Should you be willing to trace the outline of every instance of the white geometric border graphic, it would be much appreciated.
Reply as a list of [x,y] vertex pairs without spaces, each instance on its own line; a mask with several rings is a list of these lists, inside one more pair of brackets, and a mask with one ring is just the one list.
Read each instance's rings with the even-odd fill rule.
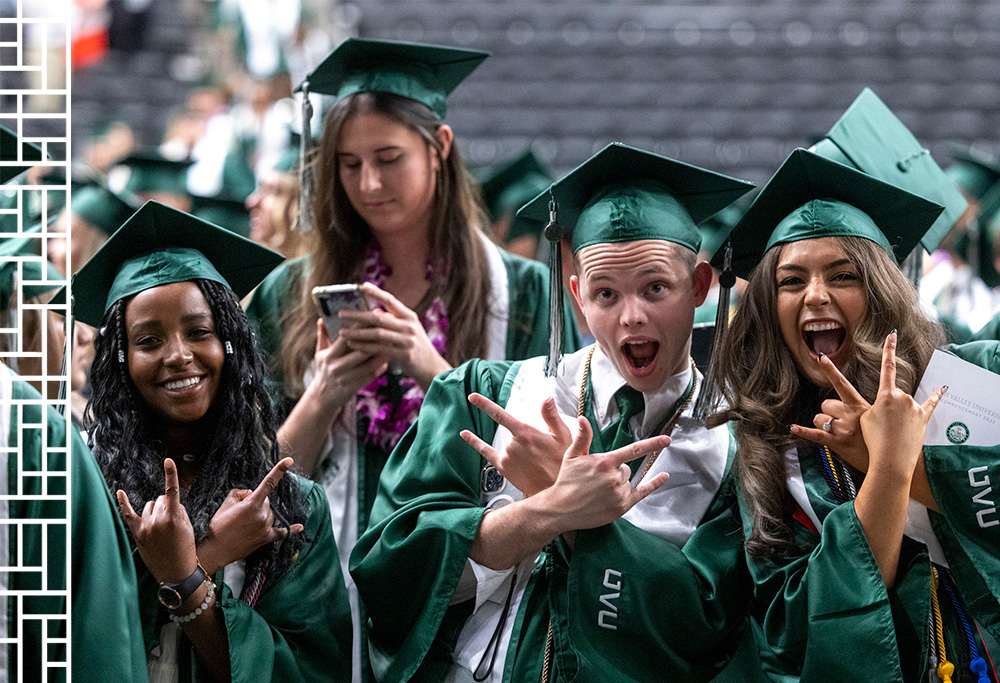
[[[0,123],[17,133],[21,141],[40,146],[45,162],[0,189],[0,240],[17,239],[36,224],[31,217],[40,213],[41,231],[31,239],[30,253],[5,257],[0,267],[12,269],[15,292],[0,309],[0,361],[42,392],[43,398],[17,390],[9,372],[0,366],[0,681],[68,681],[70,656],[70,471],[69,442],[70,429],[49,431],[49,419],[63,419],[50,406],[69,416],[69,398],[55,400],[61,385],[69,380],[58,361],[64,347],[66,306],[47,302],[65,280],[53,281],[45,269],[50,239],[67,237],[52,220],[69,200],[70,105],[68,56],[70,0],[0,0]],[[39,177],[43,168],[63,179],[54,184]],[[65,433],[59,443],[49,443],[49,433]],[[32,291],[49,288],[49,292],[34,296]],[[4,160],[12,152],[4,149]]]

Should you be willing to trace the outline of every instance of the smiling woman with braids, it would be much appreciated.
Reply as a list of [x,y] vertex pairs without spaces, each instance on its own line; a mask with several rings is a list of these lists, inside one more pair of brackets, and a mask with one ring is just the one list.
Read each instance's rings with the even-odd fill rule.
[[[912,397],[943,333],[921,313],[915,289],[896,266],[938,218],[942,206],[801,149],[793,152],[731,233],[733,273],[748,278],[747,290],[717,353],[718,380],[730,407],[709,420],[710,425],[732,419],[738,447],[737,464],[747,560],[754,583],[754,617],[762,667],[775,681],[832,681],[865,680],[916,682],[938,675],[942,681],[988,681],[985,646],[1000,633],[999,583],[995,569],[1000,552],[1000,532],[976,525],[975,505],[969,505],[968,470],[996,465],[996,450],[923,445],[928,421],[948,387],[936,387],[922,404]],[[1000,347],[994,343],[947,348],[950,352],[996,373],[1000,371]]]
[[94,454],[118,500],[141,560],[137,562],[140,608],[151,680],[215,680],[252,681],[347,680],[350,663],[350,627],[346,596],[322,488],[288,473],[292,459],[279,460],[275,416],[266,386],[266,367],[238,300],[281,260],[280,256],[182,212],[151,201],[136,213],[74,277],[77,319],[100,328],[91,373],[94,392],[86,414]]

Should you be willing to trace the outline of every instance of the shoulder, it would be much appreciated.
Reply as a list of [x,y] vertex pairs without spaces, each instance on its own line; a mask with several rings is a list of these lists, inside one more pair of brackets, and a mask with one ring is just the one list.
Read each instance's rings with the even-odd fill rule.
[[459,393],[464,392],[463,398],[473,391],[484,394],[489,397],[494,394],[490,387],[498,387],[502,385],[505,379],[512,371],[516,372],[517,362],[511,361],[490,361],[479,359],[473,359],[437,376],[433,381],[427,393],[427,400],[445,394]]
[[943,350],[989,371],[1000,374],[1000,340],[981,340],[960,344],[946,345]]
[[540,283],[548,283],[548,271],[546,266],[538,261],[510,253],[492,244],[486,248],[491,248],[497,251],[511,279],[518,284],[535,282]]

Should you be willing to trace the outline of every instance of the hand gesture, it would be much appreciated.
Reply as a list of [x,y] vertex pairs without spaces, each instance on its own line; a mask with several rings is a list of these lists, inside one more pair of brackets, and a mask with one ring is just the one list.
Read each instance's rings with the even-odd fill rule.
[[670,438],[664,435],[642,440],[608,453],[590,455],[589,450],[592,437],[592,430],[588,419],[578,418],[579,430],[570,447],[565,453],[555,483],[537,495],[546,497],[547,506],[564,519],[563,530],[572,530],[594,528],[608,524],[617,519],[666,482],[668,474],[661,473],[633,488],[630,482],[631,472],[626,463],[669,446]]
[[520,491],[527,497],[553,485],[565,453],[572,443],[572,434],[558,413],[554,398],[548,397],[541,405],[541,415],[549,430],[545,432],[519,420],[494,402],[477,393],[469,395],[469,402],[484,412],[500,426],[509,430],[514,439],[500,452],[468,430],[461,431],[462,438],[474,448]]
[[426,390],[435,376],[451,367],[433,346],[418,316],[391,294],[370,283],[364,283],[362,287],[366,295],[384,306],[386,310],[362,311],[340,311],[339,316],[346,323],[353,323],[342,328],[339,335],[352,351],[395,361],[404,374],[416,380],[422,389]]
[[209,535],[197,549],[204,569],[210,574],[231,563],[243,559],[263,545],[280,540],[291,534],[301,533],[303,524],[294,524],[287,528],[274,526],[274,517],[268,497],[284,475],[293,465],[292,458],[285,458],[276,464],[255,490],[232,489],[209,522]]
[[315,376],[309,390],[323,402],[330,413],[337,412],[362,389],[386,371],[388,359],[384,356],[351,349],[343,335],[344,329],[332,343],[329,339],[321,319],[317,319],[317,340],[314,361]]
[[870,469],[883,468],[912,477],[914,469],[921,454],[927,423],[948,387],[939,387],[920,405],[908,394],[896,386],[896,361],[895,354],[897,335],[895,331],[887,337],[884,345],[879,388],[875,403],[861,416],[860,425],[871,458]]
[[164,459],[165,492],[154,501],[147,501],[140,518],[133,509],[126,493],[119,489],[116,495],[122,515],[132,534],[143,562],[157,581],[173,583],[180,582],[194,572],[198,562],[196,552],[193,529],[186,511],[179,501],[179,482],[177,468],[172,459]]
[[820,356],[817,361],[822,371],[841,400],[831,399],[824,400],[820,407],[821,412],[814,416],[814,425],[818,428],[809,428],[795,425],[789,426],[792,433],[805,439],[825,446],[842,457],[846,462],[860,472],[867,472],[869,464],[869,454],[860,426],[860,418],[872,406],[859,393],[828,357]]

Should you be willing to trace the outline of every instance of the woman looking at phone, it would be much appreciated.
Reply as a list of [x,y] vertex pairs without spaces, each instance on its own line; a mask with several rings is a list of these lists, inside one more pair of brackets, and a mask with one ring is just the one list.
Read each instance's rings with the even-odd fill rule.
[[275,417],[267,390],[265,363],[238,302],[282,257],[247,240],[165,205],[148,201],[73,278],[76,318],[99,329],[91,373],[94,392],[86,413],[92,450],[111,490],[115,492],[135,549],[140,616],[150,680],[281,681],[346,680],[349,672],[349,610],[322,488],[287,472],[293,461],[279,458]]
[[[922,404],[912,397],[942,333],[920,310],[916,292],[897,266],[937,218],[943,207],[805,150],[796,150],[768,183],[731,234],[734,273],[749,283],[715,360],[729,408],[709,421],[734,420],[738,448],[736,460],[748,566],[754,581],[754,617],[762,667],[774,680],[828,681],[855,680],[988,682],[985,640],[998,635],[1000,583],[995,579],[1000,536],[994,528],[978,528],[967,472],[985,470],[996,462],[996,449],[923,446],[928,421],[948,387],[932,387]],[[996,343],[948,347],[951,352],[994,373],[1000,370]]]
[[[547,352],[548,276],[541,264],[507,254],[491,244],[482,231],[487,221],[457,148],[451,127],[443,122],[446,96],[487,57],[486,53],[426,45],[347,39],[308,78],[310,89],[340,98],[327,116],[316,163],[315,226],[308,255],[279,268],[260,286],[248,308],[281,379],[281,395],[291,411],[279,434],[283,454],[292,455],[303,472],[325,485],[344,567],[374,500],[379,476],[392,448],[415,419],[425,392],[434,376],[470,358],[519,359]],[[347,326],[332,340],[324,333],[310,296],[313,286],[360,283],[374,311],[341,314]],[[568,319],[567,351],[579,344],[575,326]],[[366,650],[356,636],[357,657]],[[354,601],[356,625],[361,618]]]

